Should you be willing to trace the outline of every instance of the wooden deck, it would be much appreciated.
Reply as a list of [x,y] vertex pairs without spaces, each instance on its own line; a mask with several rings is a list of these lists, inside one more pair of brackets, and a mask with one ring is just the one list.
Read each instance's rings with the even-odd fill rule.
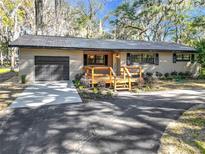
[[94,85],[100,82],[103,82],[107,84],[110,84],[110,88],[111,86],[115,91],[118,90],[127,90],[131,91],[132,89],[132,83],[136,82],[138,78],[139,79],[142,79],[142,68],[139,66],[122,66],[120,70],[120,75],[117,76],[115,72],[113,71],[112,67],[103,67],[91,66],[87,66],[83,68],[85,72],[85,77],[90,80],[90,84],[94,87]]

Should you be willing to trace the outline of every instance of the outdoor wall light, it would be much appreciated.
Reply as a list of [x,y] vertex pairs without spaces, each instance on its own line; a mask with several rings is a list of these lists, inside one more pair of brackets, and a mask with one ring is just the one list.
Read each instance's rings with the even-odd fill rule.
[[120,55],[118,54],[117,53],[116,58],[120,58]]

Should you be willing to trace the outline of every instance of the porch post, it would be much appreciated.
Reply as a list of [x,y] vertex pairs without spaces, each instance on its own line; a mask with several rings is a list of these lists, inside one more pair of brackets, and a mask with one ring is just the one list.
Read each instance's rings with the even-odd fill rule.
[[142,68],[143,67],[139,66],[139,74],[141,80],[142,78]]
[[112,85],[112,76],[111,67],[108,68],[109,72],[110,84],[110,89]]
[[94,88],[94,67],[92,67],[92,74],[91,72],[92,78],[92,88]]

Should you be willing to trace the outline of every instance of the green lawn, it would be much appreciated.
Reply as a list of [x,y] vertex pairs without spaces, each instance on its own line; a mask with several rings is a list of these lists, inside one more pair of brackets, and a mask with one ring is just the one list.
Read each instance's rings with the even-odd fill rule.
[[2,74],[10,72],[10,69],[8,68],[0,68],[0,74]]
[[203,68],[202,71],[202,75],[205,76],[205,68]]
[[183,115],[176,121],[170,124],[163,135],[161,139],[161,147],[159,153],[160,154],[178,153],[183,154],[205,154],[205,128],[204,130],[205,122],[205,105],[199,105],[183,113]]

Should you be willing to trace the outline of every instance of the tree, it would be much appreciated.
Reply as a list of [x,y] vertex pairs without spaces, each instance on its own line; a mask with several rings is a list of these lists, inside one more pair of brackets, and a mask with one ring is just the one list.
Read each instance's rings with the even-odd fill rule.
[[100,20],[98,17],[98,13],[102,10],[104,6],[107,2],[106,0],[89,0],[85,1],[79,0],[78,3],[79,8],[77,8],[79,15],[77,18],[77,22],[76,29],[77,29],[81,32],[81,36],[88,38],[96,38],[102,37],[103,33],[103,29],[102,26],[107,19],[107,15],[103,20]]
[[40,32],[42,35],[43,23],[43,0],[35,0],[35,27],[36,29],[35,32],[37,36]]
[[115,29],[113,34],[117,34],[116,37],[122,39],[135,39],[155,41],[162,41],[171,40],[178,43],[186,43],[188,44],[192,41],[188,41],[186,38],[194,39],[195,36],[199,36],[200,31],[198,31],[202,25],[194,26],[195,20],[197,17],[193,18],[192,12],[197,10],[199,5],[204,8],[204,2],[197,0],[170,0],[166,1],[160,0],[156,1],[156,0],[137,0],[133,1],[126,1],[115,10],[113,14],[116,20],[112,20],[111,23]]
[[198,58],[198,62],[203,66],[201,67],[205,67],[205,39],[202,39],[202,40],[195,43],[195,45],[197,49],[198,54],[199,54]]
[[[8,46],[9,42],[12,41],[17,38],[23,32],[22,29],[23,25],[24,25],[26,20],[28,16],[27,14],[29,9],[27,8],[31,7],[31,0],[23,0],[25,1],[19,0],[14,0],[16,1],[10,0],[4,0],[0,1],[0,19],[1,23],[0,28],[0,38],[1,46],[3,44],[7,46]],[[14,49],[9,49],[10,56],[11,62],[11,69],[13,70],[15,66],[15,62],[16,50]]]

